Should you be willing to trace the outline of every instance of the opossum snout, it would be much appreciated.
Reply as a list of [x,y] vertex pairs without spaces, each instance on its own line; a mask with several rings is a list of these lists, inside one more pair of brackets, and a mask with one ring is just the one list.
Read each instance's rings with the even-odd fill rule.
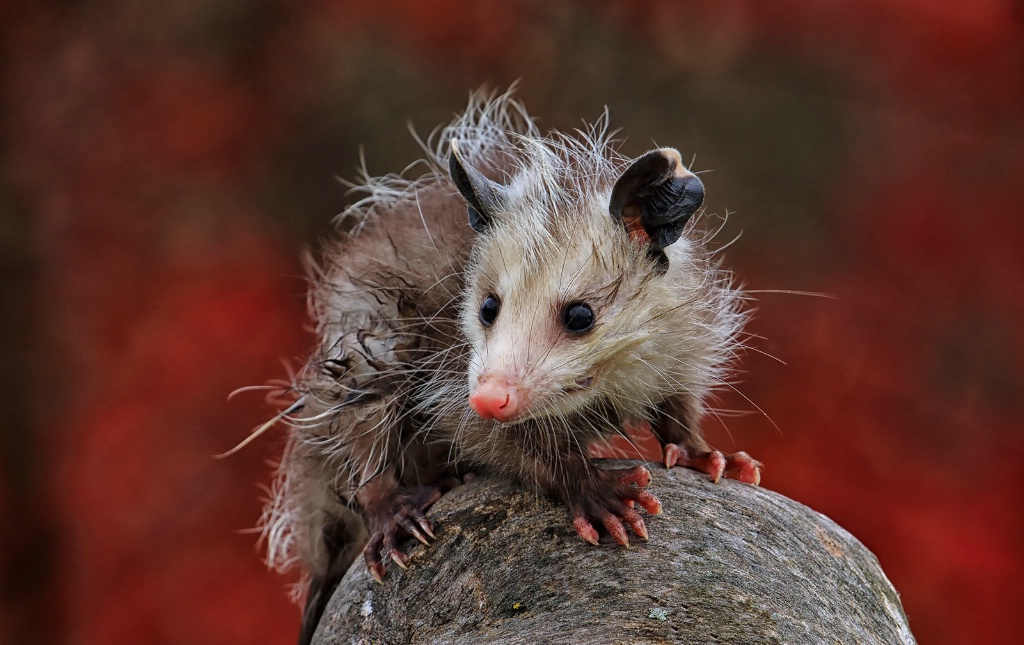
[[470,395],[469,400],[470,407],[482,418],[489,420],[508,421],[515,417],[521,406],[521,400],[519,388],[515,383],[510,382],[507,378],[491,376],[484,377]]

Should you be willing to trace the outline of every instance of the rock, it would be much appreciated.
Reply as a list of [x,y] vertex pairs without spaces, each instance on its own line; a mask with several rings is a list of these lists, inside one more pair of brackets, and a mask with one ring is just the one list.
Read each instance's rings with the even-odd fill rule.
[[715,485],[695,471],[649,465],[654,476],[651,488],[663,503],[664,515],[646,518],[650,542],[632,536],[629,550],[604,537],[597,548],[578,538],[563,507],[507,481],[485,477],[447,493],[430,511],[437,539],[429,548],[409,539],[402,547],[411,555],[407,572],[392,564],[382,585],[373,582],[360,558],[350,569],[331,598],[313,644],[516,643],[915,643],[898,597],[874,556],[860,542],[825,516],[769,490],[725,480]]

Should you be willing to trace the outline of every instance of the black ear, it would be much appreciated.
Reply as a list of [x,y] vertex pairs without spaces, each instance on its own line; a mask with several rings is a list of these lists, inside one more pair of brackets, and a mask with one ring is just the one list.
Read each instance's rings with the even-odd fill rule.
[[610,212],[615,219],[622,222],[632,237],[644,242],[649,241],[653,249],[661,250],[679,240],[687,220],[703,205],[704,189],[701,181],[683,165],[678,151],[671,148],[661,148],[647,153],[639,158],[619,177],[613,188],[609,206]]
[[491,223],[494,215],[507,201],[507,191],[505,187],[490,180],[479,171],[464,162],[459,152],[457,140],[453,139],[451,143],[451,153],[449,157],[449,170],[453,182],[468,203],[469,223],[476,232],[484,232]]

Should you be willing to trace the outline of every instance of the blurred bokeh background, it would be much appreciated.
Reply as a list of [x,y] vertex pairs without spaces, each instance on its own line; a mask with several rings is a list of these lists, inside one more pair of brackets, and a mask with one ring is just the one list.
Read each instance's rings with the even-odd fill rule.
[[[544,128],[573,128],[608,108],[630,154],[673,144],[705,171],[709,211],[730,214],[723,241],[743,232],[725,259],[752,291],[786,289],[829,293],[834,299],[759,292],[752,331],[764,339],[747,355],[738,389],[764,411],[711,423],[710,435],[723,450],[745,449],[766,462],[764,484],[834,518],[873,549],[903,598],[912,628],[922,643],[1010,642],[1024,632],[1022,374],[1024,343],[1024,4],[1010,0],[575,1],[571,2],[405,0],[383,3],[314,0],[0,1],[0,340],[0,643],[171,644],[288,643],[297,634],[298,610],[286,600],[286,580],[263,569],[252,532],[281,437],[269,437],[228,460],[212,460],[273,412],[258,393],[225,401],[231,390],[282,376],[309,350],[300,255],[331,231],[331,220],[350,200],[336,176],[354,178],[361,147],[372,174],[401,170],[419,155],[406,123],[424,134],[462,108],[471,89],[520,82],[518,94]],[[754,411],[744,399],[725,394],[720,407]]]

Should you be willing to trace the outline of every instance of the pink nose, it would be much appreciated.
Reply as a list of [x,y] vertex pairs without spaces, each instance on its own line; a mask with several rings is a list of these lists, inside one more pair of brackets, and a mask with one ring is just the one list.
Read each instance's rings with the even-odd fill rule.
[[506,421],[514,417],[520,405],[519,395],[516,387],[503,378],[489,377],[482,381],[471,394],[469,398],[469,404],[476,413],[484,419],[492,419],[500,421]]

